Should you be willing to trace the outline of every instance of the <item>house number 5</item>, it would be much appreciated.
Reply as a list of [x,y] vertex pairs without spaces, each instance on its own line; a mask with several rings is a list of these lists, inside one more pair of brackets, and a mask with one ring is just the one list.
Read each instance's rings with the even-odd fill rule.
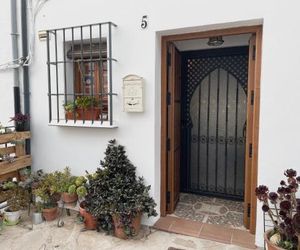
[[148,16],[146,15],[145,14],[142,18],[141,24],[141,28],[144,29],[146,29],[148,25]]

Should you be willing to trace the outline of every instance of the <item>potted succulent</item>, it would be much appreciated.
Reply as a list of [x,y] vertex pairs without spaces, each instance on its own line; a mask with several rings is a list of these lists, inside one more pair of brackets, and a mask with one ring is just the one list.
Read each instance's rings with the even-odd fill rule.
[[28,114],[17,113],[15,116],[10,118],[11,120],[9,121],[14,121],[15,123],[15,130],[18,131],[24,131],[28,130],[28,128],[30,117]]
[[77,108],[75,102],[71,101],[68,102],[63,105],[65,111],[65,115],[67,120],[73,120],[74,118],[74,113],[75,115],[77,120],[78,115],[76,109]]
[[[85,178],[85,180],[77,189],[76,191],[78,195],[79,199],[81,199],[81,201],[79,204],[79,210],[80,214],[83,218],[84,223],[85,225],[85,229],[90,230],[95,230],[97,227],[97,221],[95,217],[86,209],[86,202],[89,186],[90,181],[93,177],[94,176],[87,173],[87,182]],[[76,183],[79,184],[81,183]]]
[[75,183],[76,177],[72,175],[69,167],[66,167],[62,172],[60,171],[55,171],[53,174],[55,181],[52,185],[52,192],[60,193],[62,201],[66,203],[72,203],[77,201],[78,197],[76,193],[76,188]]
[[141,216],[146,213],[148,216],[157,216],[155,209],[156,204],[149,194],[150,186],[145,186],[143,178],[136,177],[136,168],[127,157],[123,146],[117,145],[115,140],[111,140],[109,143],[105,153],[105,157],[104,161],[101,161],[101,166],[97,170],[95,175],[89,179],[88,192],[86,196],[86,209],[99,220],[99,227],[109,232],[114,230],[116,236],[123,239],[136,235],[139,231],[141,222]]
[[41,202],[41,206],[42,214],[45,220],[47,221],[51,221],[56,219],[58,215],[58,210],[57,199],[56,199],[54,194],[51,194],[51,192],[48,186],[43,184],[34,190],[34,193],[37,197],[37,202]]
[[33,190],[33,194],[34,194],[36,198],[36,202],[41,202],[42,212],[42,214],[46,221],[51,221],[57,218],[58,212],[58,205],[57,203],[60,198],[60,194],[57,191],[59,176],[57,173],[48,173],[43,176],[43,178]]
[[61,200],[66,203],[72,203],[77,201],[78,197],[83,197],[85,194],[85,189],[84,185],[86,181],[85,177],[81,176],[77,177],[72,175],[69,167],[67,167],[62,171],[57,171],[48,174],[48,183],[51,193],[52,194],[56,194],[59,196],[61,196]]
[[257,199],[263,203],[262,208],[263,211],[268,214],[273,224],[273,228],[265,233],[265,240],[269,250],[277,249],[300,250],[300,199],[297,199],[296,197],[300,182],[300,176],[297,177],[297,172],[292,169],[287,169],[284,173],[288,180],[281,180],[280,185],[277,190],[277,192],[270,192],[267,186],[261,185],[255,189]]
[[93,97],[89,96],[82,96],[76,98],[75,103],[78,113],[78,119],[83,120],[99,120],[100,110],[97,100]]
[[2,230],[3,224],[4,216],[0,211],[0,230]]
[[84,223],[85,227],[85,229],[90,230],[95,230],[97,227],[97,221],[95,217],[89,212],[86,209],[86,202],[85,200],[81,202],[80,201],[79,210],[80,214],[83,218]]

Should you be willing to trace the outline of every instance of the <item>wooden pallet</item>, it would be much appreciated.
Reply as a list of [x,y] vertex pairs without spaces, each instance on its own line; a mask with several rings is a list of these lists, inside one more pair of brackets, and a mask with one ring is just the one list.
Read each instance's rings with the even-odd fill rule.
[[28,130],[24,132],[16,132],[5,134],[0,134],[0,155],[6,155],[15,156],[11,162],[7,161],[0,161],[0,181],[6,180],[8,178],[19,177],[18,170],[22,169],[31,165],[32,164],[32,160],[30,155],[26,155],[25,148],[25,140],[30,138],[32,136]]

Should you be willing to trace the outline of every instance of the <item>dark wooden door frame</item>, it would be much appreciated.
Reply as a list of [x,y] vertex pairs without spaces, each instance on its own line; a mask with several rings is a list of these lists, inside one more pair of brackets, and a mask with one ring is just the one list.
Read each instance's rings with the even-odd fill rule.
[[[246,178],[251,178],[248,183],[250,182],[251,198],[251,207],[250,224],[249,226],[250,232],[254,234],[256,229],[256,198],[254,194],[254,189],[257,185],[258,151],[259,123],[260,95],[261,56],[262,44],[262,28],[261,24],[256,26],[247,26],[200,32],[180,34],[174,35],[162,36],[161,41],[161,197],[160,208],[161,216],[166,216],[167,198],[166,196],[167,192],[167,139],[168,135],[167,120],[167,91],[168,93],[167,84],[167,53],[168,43],[179,41],[195,39],[208,38],[212,36],[222,36],[246,34],[250,33],[256,36],[255,47],[255,57],[256,59],[254,71],[254,94],[253,98],[254,102],[253,107],[253,126],[248,126],[246,127],[252,127],[252,160],[250,166],[247,164],[251,169],[251,176],[246,176]],[[246,168],[244,172],[249,172]],[[250,105],[249,101],[246,105]]]

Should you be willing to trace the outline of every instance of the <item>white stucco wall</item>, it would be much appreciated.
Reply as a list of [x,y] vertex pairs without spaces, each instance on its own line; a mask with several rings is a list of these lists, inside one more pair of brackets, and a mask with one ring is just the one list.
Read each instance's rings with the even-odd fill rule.
[[[137,167],[138,173],[144,176],[147,182],[152,185],[152,193],[159,205],[160,199],[160,49],[159,38],[161,34],[184,32],[183,28],[191,27],[193,31],[202,30],[209,25],[258,19],[263,20],[263,47],[261,89],[261,103],[258,182],[263,183],[275,188],[282,177],[283,170],[290,167],[300,171],[299,165],[300,135],[299,131],[300,123],[299,111],[300,103],[300,55],[299,51],[300,37],[299,25],[300,21],[299,9],[300,5],[297,0],[283,1],[242,1],[238,0],[218,1],[196,1],[164,0],[141,1],[66,0],[62,1],[50,0],[44,7],[37,18],[36,30],[109,21],[115,22],[119,26],[114,32],[114,41],[113,54],[119,61],[113,64],[113,77],[114,91],[118,93],[115,104],[115,114],[119,127],[115,129],[48,127],[46,43],[36,40],[35,58],[30,70],[32,119],[32,144],[33,166],[36,169],[42,168],[46,170],[60,169],[67,165],[71,167],[75,174],[82,173],[86,170],[93,171],[98,165],[109,139],[115,138],[126,147],[129,157]],[[145,78],[145,112],[141,114],[122,113],[122,105],[121,78],[128,74],[137,74]],[[0,121],[5,122],[13,111],[12,92],[12,72],[0,72]],[[10,56],[10,31],[9,0],[1,2],[0,15],[0,62]],[[262,215],[258,207],[256,241],[261,247],[263,240]],[[140,22],[143,15],[149,15],[149,27],[145,30],[140,29]],[[228,26],[240,24],[236,23]]]
[[[13,125],[9,123],[10,118],[14,113],[13,90],[13,75],[11,69],[6,71],[1,71],[0,74],[0,123],[4,126]],[[10,26],[11,25],[10,18],[8,14],[10,10],[10,1],[4,1],[1,3],[0,14],[0,64],[6,63],[12,59],[11,45]]]

